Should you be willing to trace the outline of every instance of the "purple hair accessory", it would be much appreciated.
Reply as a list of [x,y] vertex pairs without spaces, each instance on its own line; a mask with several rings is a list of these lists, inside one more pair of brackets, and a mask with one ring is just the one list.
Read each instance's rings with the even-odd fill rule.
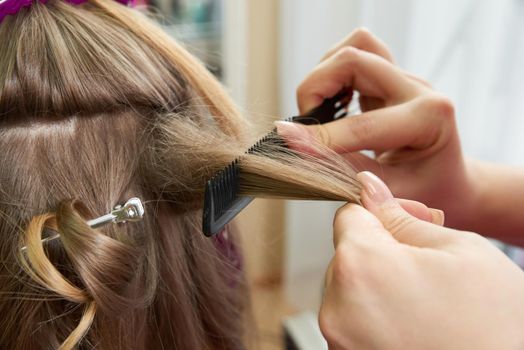
[[227,284],[231,287],[236,287],[240,281],[242,275],[243,265],[243,261],[242,256],[239,251],[239,249],[229,236],[228,228],[224,228],[221,232],[214,236],[214,243],[216,248],[219,252],[226,260],[228,267],[227,271],[224,272],[226,276],[226,280]]
[[[0,24],[6,16],[10,15],[14,15],[18,13],[22,8],[26,7],[30,7],[34,2],[47,3],[48,0],[0,0]],[[120,3],[127,6],[134,6],[134,0],[114,0]],[[85,2],[88,0],[64,0],[64,1],[74,5],[77,5]]]
[[[21,8],[31,6],[33,2],[33,0],[0,0],[0,23],[6,16],[10,15],[14,15],[19,12]],[[44,1],[40,0],[38,0],[44,2],[45,0]]]

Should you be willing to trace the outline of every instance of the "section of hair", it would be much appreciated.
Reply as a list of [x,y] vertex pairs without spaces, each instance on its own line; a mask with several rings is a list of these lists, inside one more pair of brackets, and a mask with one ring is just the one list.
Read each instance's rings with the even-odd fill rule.
[[[356,171],[344,158],[320,144],[307,144],[308,148],[316,151],[309,153],[298,152],[288,148],[280,136],[272,132],[250,153],[240,157],[240,193],[257,197],[310,200],[330,200],[360,203],[361,184],[355,179]],[[295,143],[301,141],[295,139]]]
[[[316,151],[308,153],[297,152],[287,147],[284,141],[274,131],[254,152],[246,153],[248,143],[238,141],[219,131],[208,123],[199,123],[189,115],[184,118],[177,118],[167,115],[160,119],[155,132],[156,146],[156,159],[152,161],[160,171],[156,173],[159,186],[163,186],[165,195],[172,195],[172,200],[182,207],[189,205],[202,206],[205,182],[234,160],[239,160],[240,170],[240,194],[268,198],[342,201],[360,203],[361,186],[355,177],[356,172],[350,163],[341,156],[321,145],[308,144],[308,149]],[[179,167],[185,163],[188,167]],[[254,135],[251,140],[257,140]]]

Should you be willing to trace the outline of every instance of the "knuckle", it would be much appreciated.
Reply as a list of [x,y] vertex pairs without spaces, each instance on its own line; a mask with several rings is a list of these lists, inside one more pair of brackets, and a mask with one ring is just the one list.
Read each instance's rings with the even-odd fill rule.
[[430,111],[430,115],[432,115],[442,121],[447,122],[453,121],[455,117],[455,109],[452,101],[447,97],[441,94],[436,93],[431,93],[424,97],[423,104],[426,109]]
[[352,222],[354,218],[359,217],[364,209],[360,205],[349,203],[339,208],[338,208],[334,216],[333,223],[333,228],[337,231],[343,231],[346,224]]
[[356,205],[354,204],[345,204],[337,209],[334,216],[334,224],[339,221],[343,219],[342,218],[348,215],[356,209]]
[[345,214],[349,209],[347,205],[343,205],[337,209],[335,213],[333,223],[333,227],[341,218],[341,217],[345,215]]
[[437,149],[448,145],[453,136],[457,134],[457,127],[455,117],[455,113],[453,104],[451,100],[442,94],[431,92],[421,96],[415,102],[416,115],[425,116],[421,120],[424,130],[420,135],[426,135],[424,139],[420,138],[419,142],[428,148]]
[[336,55],[336,59],[341,61],[345,63],[346,65],[350,65],[351,66],[356,64],[359,58],[359,51],[357,48],[350,46],[345,46],[338,51]]
[[359,27],[354,30],[350,35],[350,37],[355,44],[355,46],[365,46],[373,41],[373,35],[368,28],[364,27]]
[[355,47],[363,49],[373,44],[375,40],[374,35],[365,27],[359,27],[350,32],[338,45],[329,50],[323,58],[322,61],[327,58],[335,54],[345,47]]
[[350,286],[354,284],[357,278],[358,274],[358,264],[356,255],[353,249],[346,246],[336,248],[334,257],[332,261],[332,283],[338,286],[342,287],[346,287]]
[[390,219],[385,223],[385,227],[389,230],[394,237],[398,237],[401,233],[401,232],[405,230],[411,225],[417,221],[418,220],[410,215],[397,215]]

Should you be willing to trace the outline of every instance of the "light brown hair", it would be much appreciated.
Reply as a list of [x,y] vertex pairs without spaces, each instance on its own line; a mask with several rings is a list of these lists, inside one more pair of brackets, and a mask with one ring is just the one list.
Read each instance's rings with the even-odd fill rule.
[[[196,60],[144,16],[111,0],[92,0],[76,7],[59,0],[50,0],[44,5],[37,1],[31,7],[5,19],[0,27],[0,349],[96,348],[105,349],[244,349],[246,292],[237,255],[234,229],[210,240],[202,236],[200,224],[204,182],[236,157],[242,156],[242,193],[260,196],[358,201],[359,187],[351,167],[332,154],[315,157],[269,148],[257,155],[242,155],[253,139],[247,122],[241,117],[217,81]],[[146,215],[142,222],[106,226],[91,230],[85,221],[110,211],[113,206],[135,195],[146,202]],[[42,244],[40,239],[58,232],[61,238]]]

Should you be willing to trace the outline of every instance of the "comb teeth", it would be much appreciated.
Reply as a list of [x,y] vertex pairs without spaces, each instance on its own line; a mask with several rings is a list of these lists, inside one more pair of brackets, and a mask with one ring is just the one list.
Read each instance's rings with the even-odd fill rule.
[[213,197],[222,199],[214,202],[218,205],[214,208],[214,216],[220,216],[227,208],[227,203],[230,203],[234,201],[239,190],[239,181],[238,183],[239,171],[238,160],[235,160],[217,175],[215,181],[211,181],[212,185]]
[[[215,174],[206,184],[204,201],[203,222],[203,231],[206,236],[211,236],[221,231],[226,224],[255,198],[248,196],[239,196],[240,186],[240,166],[239,159],[236,159],[226,167]],[[284,140],[280,138],[275,129],[259,140],[245,152],[248,154],[254,154],[261,153],[272,145],[280,145],[285,146]]]
[[284,141],[280,139],[279,135],[277,134],[276,129],[275,129],[270,132],[260,139],[252,146],[246,151],[246,154],[254,154],[261,153],[264,149],[265,148],[267,149],[269,145],[285,145]]
[[[240,182],[240,166],[238,158],[226,167],[218,172],[206,184],[204,199],[203,220],[203,233],[209,237],[219,232],[245,207],[255,198],[247,196],[239,196]],[[345,90],[331,98],[325,100],[323,104],[306,115],[285,119],[288,121],[296,121],[304,124],[323,123],[331,121],[347,114],[347,105],[352,95],[351,90]],[[281,139],[275,129],[263,137],[247,150],[245,154],[253,154],[262,153],[272,145],[286,146],[285,141]]]
[[239,190],[239,186],[240,168],[238,158],[221,171],[220,171],[212,178],[206,184],[203,218],[203,231],[206,236],[211,236],[221,231],[226,224],[254,199],[252,197],[242,196],[238,196]]

